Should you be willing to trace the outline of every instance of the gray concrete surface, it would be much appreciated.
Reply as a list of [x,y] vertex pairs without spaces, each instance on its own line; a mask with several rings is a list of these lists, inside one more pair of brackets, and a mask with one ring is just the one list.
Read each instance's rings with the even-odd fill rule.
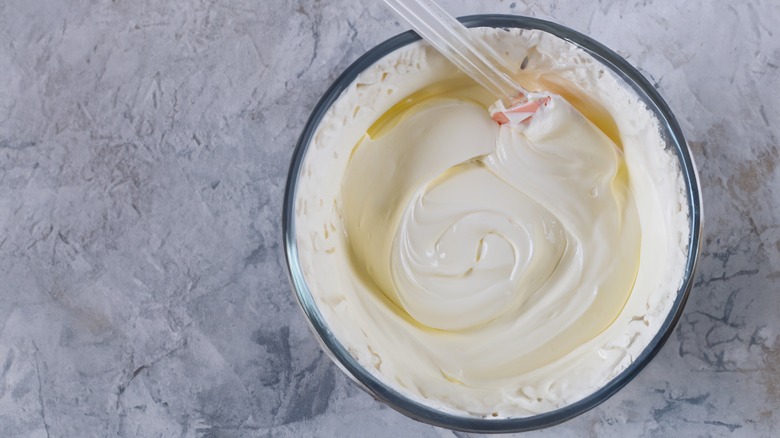
[[[0,437],[58,437],[419,436],[436,437],[467,436],[417,423],[378,403],[353,385],[319,349],[292,297],[283,262],[280,232],[280,211],[287,167],[296,139],[311,108],[333,79],[364,51],[404,28],[379,1],[113,0],[1,0],[0,5]],[[780,420],[780,201],[778,158],[780,127],[780,4],[776,1],[487,1],[441,1],[453,14],[510,13],[550,18],[588,34],[622,54],[654,80],[683,124],[699,166],[706,208],[705,241],[696,284],[681,322],[659,356],[636,380],[601,406],[566,424],[528,436],[777,436]]]

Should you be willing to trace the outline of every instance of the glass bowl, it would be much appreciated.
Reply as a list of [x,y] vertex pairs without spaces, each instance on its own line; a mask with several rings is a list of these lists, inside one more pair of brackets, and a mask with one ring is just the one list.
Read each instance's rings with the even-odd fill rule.
[[508,15],[474,15],[459,19],[468,27],[483,27],[537,29],[554,35],[580,47],[630,86],[658,119],[667,148],[673,150],[678,160],[686,190],[689,225],[688,251],[684,276],[669,313],[656,334],[644,350],[628,367],[606,384],[587,397],[558,409],[529,417],[491,419],[457,415],[443,412],[410,399],[378,379],[359,364],[333,334],[318,308],[304,277],[298,256],[294,207],[298,181],[304,159],[316,129],[328,109],[361,72],[389,53],[420,39],[416,33],[409,31],[393,37],[371,49],[351,65],[329,88],[313,110],[296,145],[288,176],[283,207],[283,230],[286,260],[295,295],[314,333],[324,350],[338,366],[372,396],[411,418],[440,427],[471,432],[513,432],[533,430],[553,426],[586,412],[606,400],[633,379],[659,351],[672,332],[682,312],[691,287],[701,241],[701,205],[699,184],[694,163],[680,127],[668,106],[648,80],[624,59],[603,45],[584,35],[559,24],[527,17]]

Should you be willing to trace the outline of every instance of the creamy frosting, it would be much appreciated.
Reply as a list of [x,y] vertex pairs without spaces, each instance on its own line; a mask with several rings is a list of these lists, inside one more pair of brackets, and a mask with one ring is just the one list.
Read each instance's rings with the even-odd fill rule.
[[524,416],[553,409],[587,396],[626,367],[649,342],[667,313],[682,277],[686,250],[687,222],[683,184],[673,156],[664,149],[657,121],[632,92],[585,53],[570,44],[542,32],[479,29],[490,43],[518,65],[528,56],[521,78],[526,84],[560,93],[526,123],[512,127],[495,123],[486,109],[493,100],[423,43],[416,43],[390,54],[360,75],[331,108],[320,124],[304,163],[296,199],[296,223],[300,260],[308,284],[333,333],[369,371],[408,396],[443,410],[491,417]]
[[[611,140],[562,98],[556,97],[527,123],[515,126],[495,124],[486,110],[457,88],[410,105],[394,117],[402,119],[385,133],[365,137],[355,148],[343,184],[343,209],[345,228],[356,263],[374,282],[380,291],[421,325],[451,333],[419,328],[415,336],[429,337],[441,364],[459,364],[459,380],[474,387],[488,385],[481,376],[500,376],[499,367],[518,370],[543,365],[595,336],[613,321],[627,300],[637,270],[639,250],[639,224],[634,201],[629,188],[621,153]],[[502,339],[512,354],[489,363],[480,349],[461,350],[436,340],[437,336]],[[568,344],[569,348],[549,349],[549,343]]]

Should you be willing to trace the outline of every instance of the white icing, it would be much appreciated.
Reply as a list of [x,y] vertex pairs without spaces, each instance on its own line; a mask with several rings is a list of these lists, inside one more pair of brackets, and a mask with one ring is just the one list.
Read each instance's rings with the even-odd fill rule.
[[297,192],[295,220],[300,261],[308,285],[335,336],[369,371],[411,398],[443,410],[478,416],[525,416],[554,409],[587,396],[623,370],[647,345],[668,313],[683,274],[688,238],[685,191],[674,155],[664,149],[657,121],[631,90],[583,51],[553,36],[537,31],[476,30],[518,67],[527,55],[530,60],[520,79],[557,89],[617,141],[623,152],[563,101],[556,100],[521,129],[497,126],[485,109],[490,100],[475,87],[462,87],[419,99],[419,104],[399,111],[397,104],[413,93],[463,78],[427,44],[415,43],[388,55],[360,75],[326,113],[305,158]]

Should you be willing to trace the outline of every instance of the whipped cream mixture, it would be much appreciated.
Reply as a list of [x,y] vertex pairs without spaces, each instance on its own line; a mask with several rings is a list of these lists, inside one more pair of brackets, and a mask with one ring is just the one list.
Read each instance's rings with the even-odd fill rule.
[[360,363],[388,384],[409,397],[446,411],[489,417],[526,416],[555,409],[589,395],[621,371],[643,350],[665,319],[682,278],[686,252],[687,221],[683,183],[673,156],[664,149],[657,120],[627,87],[581,50],[544,32],[478,29],[490,43],[516,64],[521,84],[558,93],[525,124],[498,125],[486,110],[495,100],[424,43],[416,43],[390,54],[362,74],[333,105],[321,123],[305,160],[296,201],[297,244],[306,281],[333,333]]

